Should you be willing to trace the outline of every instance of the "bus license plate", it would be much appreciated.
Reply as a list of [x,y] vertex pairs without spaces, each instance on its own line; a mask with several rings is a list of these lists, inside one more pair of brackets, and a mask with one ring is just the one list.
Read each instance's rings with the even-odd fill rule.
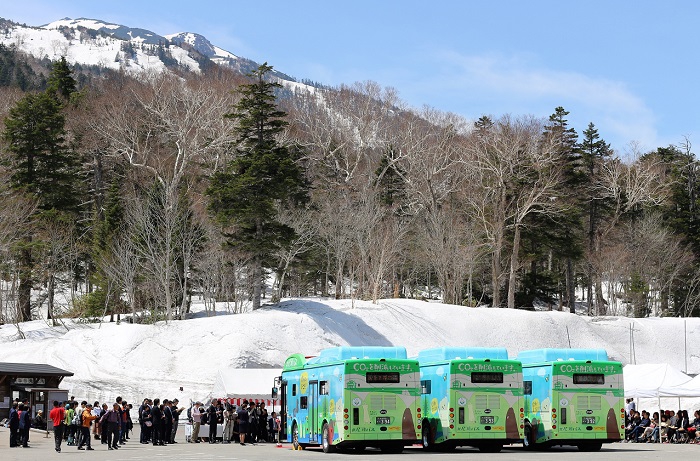
[[480,423],[483,424],[494,424],[495,422],[495,417],[493,416],[480,416]]
[[582,424],[595,424],[595,417],[582,417]]
[[376,417],[376,424],[390,424],[391,422],[391,418],[389,417]]

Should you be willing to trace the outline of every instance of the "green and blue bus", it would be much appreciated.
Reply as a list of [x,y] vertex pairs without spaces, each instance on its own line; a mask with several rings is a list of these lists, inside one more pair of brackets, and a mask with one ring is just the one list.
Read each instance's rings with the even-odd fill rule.
[[405,446],[419,442],[421,415],[419,405],[420,397],[419,368],[417,359],[408,359],[404,347],[336,347],[323,350],[315,357],[306,357],[300,354],[293,354],[285,362],[279,382],[283,415],[283,435],[296,447],[322,447],[324,452],[349,449],[362,450],[367,447],[375,447],[390,453],[401,452]]
[[525,422],[523,443],[526,448],[541,447],[545,448],[557,445],[575,445],[582,451],[599,451],[603,443],[620,441],[624,436],[624,399],[623,368],[620,362],[608,360],[607,352],[602,349],[538,349],[520,352],[516,358],[522,362],[523,372]]
[[445,347],[420,351],[418,355],[422,388],[421,405],[423,409],[422,430],[422,444],[425,449],[452,449],[458,446],[472,446],[487,452],[499,452],[505,444],[522,441],[523,417],[522,367],[519,361],[510,359],[505,348]]

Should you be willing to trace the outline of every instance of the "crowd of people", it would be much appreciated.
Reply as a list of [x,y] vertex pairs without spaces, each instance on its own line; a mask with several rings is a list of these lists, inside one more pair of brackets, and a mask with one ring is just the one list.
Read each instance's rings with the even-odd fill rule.
[[700,410],[695,411],[691,421],[687,410],[661,410],[652,414],[645,410],[637,411],[633,398],[628,398],[626,402],[626,421],[625,442],[638,443],[700,443],[700,439],[696,438],[696,429],[700,427]]
[[[246,400],[239,406],[213,398],[206,410],[201,402],[196,402],[187,416],[192,424],[192,432],[187,442],[196,443],[204,442],[217,443],[220,437],[222,444],[237,443],[244,446],[248,443],[269,442],[273,443],[279,441],[280,421],[275,411],[268,413],[264,402],[257,403]],[[217,433],[219,424],[223,426],[221,436]],[[201,427],[208,427],[208,431],[203,431]]]
[[[73,396],[69,401],[64,402],[54,401],[49,416],[53,426],[55,445],[55,450],[60,453],[63,442],[70,446],[76,446],[78,450],[92,450],[92,438],[99,441],[107,446],[109,450],[117,449],[129,439],[129,433],[133,428],[130,413],[133,407],[119,396],[111,406],[105,403],[95,402],[91,404],[86,401],[78,403]],[[10,431],[10,447],[22,447],[29,448],[29,430],[32,426],[33,421],[28,403],[13,402],[10,412],[8,424]],[[37,417],[44,412],[38,411]]]
[[[118,396],[112,404],[97,402],[77,401],[72,397],[67,402],[54,401],[48,419],[52,422],[56,452],[61,452],[62,445],[73,446],[78,450],[94,450],[92,445],[98,440],[110,450],[117,450],[126,443],[133,428],[132,415],[134,406]],[[238,443],[279,442],[280,421],[275,411],[269,414],[264,402],[258,403],[246,400],[239,406],[214,398],[207,408],[200,402],[193,403],[187,412],[189,424],[185,440],[192,443]],[[177,443],[176,439],[181,415],[186,408],[180,407],[177,399],[167,400],[145,398],[138,408],[137,420],[140,426],[140,443],[161,446]],[[11,447],[29,447],[30,428],[35,427],[45,429],[47,420],[43,418],[43,411],[38,411],[33,419],[28,401],[16,401],[11,404],[9,422]]]

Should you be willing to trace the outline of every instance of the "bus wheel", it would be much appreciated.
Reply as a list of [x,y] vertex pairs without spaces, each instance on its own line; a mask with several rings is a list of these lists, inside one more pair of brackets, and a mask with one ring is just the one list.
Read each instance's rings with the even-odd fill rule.
[[533,448],[533,444],[531,438],[532,431],[531,426],[527,426],[524,428],[523,447],[527,450],[532,450]]
[[330,453],[335,451],[335,447],[330,439],[330,434],[328,422],[324,422],[322,428],[322,446],[324,453]]
[[602,442],[589,442],[587,443],[582,443],[577,445],[579,451],[586,452],[591,452],[600,451],[602,447]]
[[425,423],[422,426],[422,445],[425,450],[431,450],[435,449],[434,440],[432,437],[432,432],[429,424]]
[[296,422],[293,424],[292,431],[292,441],[293,449],[296,450],[300,449],[299,437],[298,428]]

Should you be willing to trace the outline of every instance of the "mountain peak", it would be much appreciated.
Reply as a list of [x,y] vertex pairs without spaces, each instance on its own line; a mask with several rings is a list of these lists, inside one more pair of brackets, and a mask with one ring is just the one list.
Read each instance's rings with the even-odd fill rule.
[[215,61],[222,60],[234,60],[238,59],[238,56],[213,45],[207,38],[200,34],[191,32],[181,32],[176,34],[166,35],[165,37],[174,44],[180,46],[184,43],[191,46],[199,53]]

